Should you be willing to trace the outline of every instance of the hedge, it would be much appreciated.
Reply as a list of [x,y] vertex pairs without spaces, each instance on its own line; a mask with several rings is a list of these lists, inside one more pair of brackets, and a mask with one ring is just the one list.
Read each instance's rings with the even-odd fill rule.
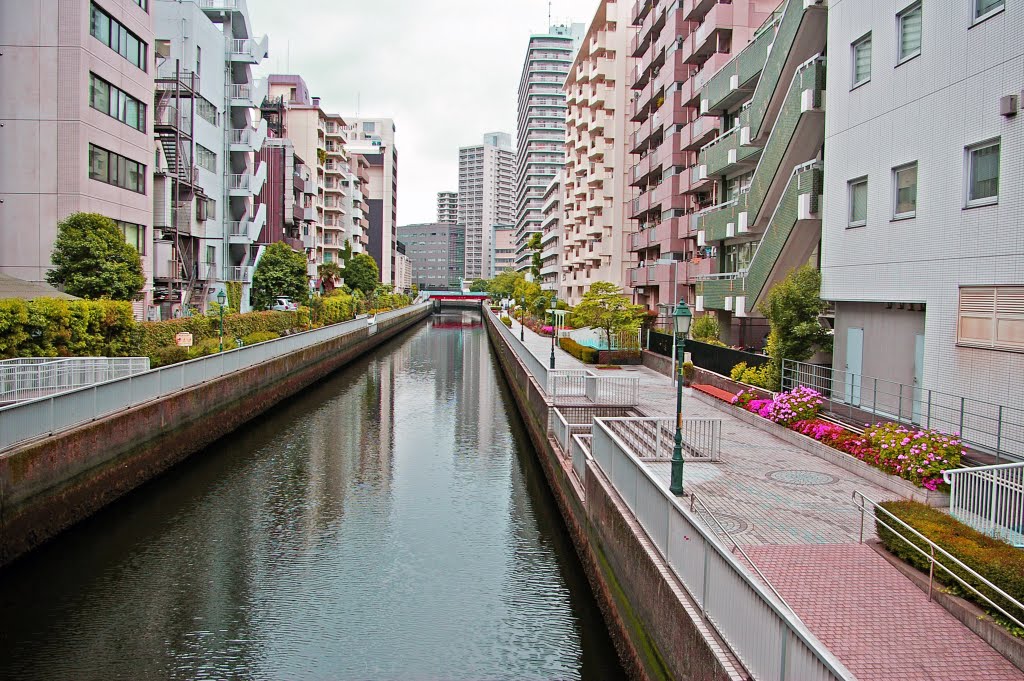
[[102,300],[67,300],[51,298],[38,298],[30,301],[18,299],[0,299],[0,358],[76,356],[124,356],[132,354],[137,342],[137,333],[130,302]]
[[[910,501],[888,501],[878,505],[902,520],[1011,596],[1019,602],[1024,602],[1024,551],[979,532],[936,509],[921,503]],[[904,536],[927,553],[929,549],[923,541],[876,510],[876,530],[880,539],[890,552],[926,573],[929,568],[929,560],[898,536]],[[1006,617],[982,599],[962,586],[944,570],[936,568],[934,574],[936,580],[950,587],[950,591],[976,603],[1003,624],[1007,624]],[[1004,608],[1018,619],[1024,621],[1024,610],[1016,608],[947,559],[943,563],[969,583]],[[887,529],[878,522],[879,518],[896,527],[897,533]],[[1024,630],[1008,625],[1009,630],[1016,636],[1024,636]]]
[[[213,338],[219,338],[219,316],[208,315],[168,320],[157,322],[145,322],[140,325],[142,330],[139,351],[142,355],[153,356],[153,352],[160,348],[175,344],[175,335],[180,332],[189,332],[193,334],[193,342],[196,346],[202,341]],[[302,307],[298,312],[269,311],[224,315],[224,336],[234,345],[233,338],[241,338],[259,332],[273,332],[279,335],[292,329],[306,327],[309,313]]]
[[559,340],[559,345],[562,349],[583,362],[588,364],[592,364],[598,362],[598,350],[581,345],[569,337],[564,337]]

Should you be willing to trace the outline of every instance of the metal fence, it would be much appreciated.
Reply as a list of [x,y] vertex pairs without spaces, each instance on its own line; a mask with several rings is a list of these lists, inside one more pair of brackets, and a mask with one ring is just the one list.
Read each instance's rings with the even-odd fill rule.
[[[627,417],[625,418],[602,418],[602,422],[613,432],[641,459],[670,459],[673,455],[676,426],[676,417]],[[719,462],[721,458],[721,444],[722,420],[715,418],[682,418],[681,438],[682,453],[685,460]]]
[[516,336],[498,317],[489,307],[484,306],[484,313],[509,344],[512,349],[524,364],[529,372],[540,386],[545,390],[548,385],[548,370],[544,365]]
[[337,338],[369,329],[371,334],[394,318],[421,311],[428,303],[381,314],[372,320],[364,318],[324,327],[208,356],[54,395],[0,407],[0,451],[22,442],[51,435],[174,393],[249,367]]
[[1014,463],[943,471],[943,478],[950,486],[950,515],[979,531],[1017,546],[1024,547],[1024,463]]
[[79,388],[148,371],[150,367],[149,357],[58,357],[54,358],[34,357],[0,360],[0,403],[23,401]]
[[691,362],[697,367],[723,375],[728,377],[735,365],[744,362],[751,367],[759,367],[771,361],[769,356],[745,352],[726,347],[717,346],[688,339],[685,344],[684,351],[690,353]]
[[781,386],[784,391],[800,385],[810,387],[820,392],[827,402],[826,409],[857,424],[885,422],[893,422],[927,428],[958,435],[968,447],[993,452],[997,463],[1004,459],[1024,460],[1024,409],[996,404],[849,372],[838,369],[783,359]]
[[655,353],[665,357],[674,357],[674,348],[675,340],[673,335],[651,329],[648,333],[648,338],[647,349]]
[[586,480],[586,463],[588,458],[590,458],[591,434],[574,435],[571,439],[570,448],[573,470],[577,478],[585,490]]
[[648,468],[610,428],[604,419],[596,419],[591,441],[591,455],[645,531],[669,568],[674,572],[700,610],[701,615],[719,634],[754,679],[813,681],[829,679],[854,679],[852,675],[791,612],[784,602],[747,571],[724,543],[663,487]]

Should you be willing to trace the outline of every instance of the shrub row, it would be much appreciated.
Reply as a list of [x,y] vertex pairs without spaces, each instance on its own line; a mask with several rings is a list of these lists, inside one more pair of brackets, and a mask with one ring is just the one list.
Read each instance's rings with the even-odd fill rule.
[[[1024,602],[1024,551],[981,533],[934,508],[914,501],[888,501],[878,505],[909,525],[1004,591],[1019,602]],[[908,540],[928,554],[930,550],[923,541],[876,510],[876,529],[879,537],[888,550],[910,564],[926,572],[929,568],[929,559],[909,545]],[[960,577],[1004,608],[1019,620],[1024,621],[1024,611],[1012,605],[958,566],[940,557],[941,561]],[[951,591],[974,602],[1005,624],[1005,617],[983,599],[961,585],[943,570],[936,568],[934,574],[938,581],[950,587]],[[1024,636],[1024,630],[1009,628],[1017,636]],[[896,532],[883,527],[879,520],[895,528]]]
[[131,303],[125,301],[91,300],[66,300],[51,298],[38,298],[31,301],[16,299],[0,299],[0,358],[74,356],[124,356],[132,354],[138,340],[137,327],[133,319]]
[[598,350],[581,345],[569,337],[564,337],[559,340],[559,345],[562,349],[583,362],[588,364],[592,364],[598,362]]
[[759,367],[748,366],[746,362],[741,362],[732,367],[730,374],[730,378],[735,381],[769,390],[774,390],[779,384],[779,380],[778,373],[771,362],[764,364]]
[[[141,338],[138,349],[141,354],[152,357],[155,351],[175,343],[175,335],[180,332],[188,332],[193,334],[193,342],[196,346],[202,341],[213,338],[219,338],[219,316],[207,315],[153,322],[145,322],[141,324]],[[241,338],[259,332],[272,332],[279,335],[294,328],[305,328],[308,318],[308,312],[304,308],[296,312],[271,311],[224,315],[224,333],[226,338]]]
[[506,316],[503,316],[498,319],[500,319],[502,323],[506,325],[506,327],[511,328],[512,326],[512,322],[511,318]]

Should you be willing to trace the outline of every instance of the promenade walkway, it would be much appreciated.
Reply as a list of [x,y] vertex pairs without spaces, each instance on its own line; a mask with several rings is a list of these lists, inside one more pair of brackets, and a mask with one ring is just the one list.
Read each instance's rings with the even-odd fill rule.
[[[928,602],[926,594],[865,544],[858,544],[861,517],[851,498],[854,489],[877,501],[895,498],[893,494],[860,477],[734,417],[726,405],[719,408],[694,397],[690,388],[684,388],[683,415],[722,419],[722,463],[686,462],[683,487],[700,498],[812,631],[860,680],[1024,679],[1024,674],[937,604]],[[627,366],[612,370],[593,369],[556,347],[555,369],[584,369],[640,378],[641,411],[650,416],[675,415],[676,391],[670,378],[643,366]],[[551,351],[551,340],[525,329],[524,344],[547,366]],[[670,462],[646,463],[667,490],[669,484]],[[865,540],[874,539],[874,524],[869,517],[865,525]],[[521,325],[516,321],[512,328],[518,337]]]

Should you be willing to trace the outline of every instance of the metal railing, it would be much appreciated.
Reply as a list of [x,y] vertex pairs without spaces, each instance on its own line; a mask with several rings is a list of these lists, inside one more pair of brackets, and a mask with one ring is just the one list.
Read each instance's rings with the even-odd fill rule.
[[[601,418],[611,430],[640,458],[646,460],[666,460],[672,458],[676,428],[676,417],[667,417],[641,417]],[[681,428],[683,457],[687,460],[721,462],[721,444],[722,420],[715,418],[683,418]]]
[[1024,462],[949,470],[942,471],[944,481],[950,485],[950,502],[949,513],[953,517],[978,531],[1020,547],[1024,547]]
[[591,441],[591,456],[639,523],[670,570],[675,574],[699,609],[703,619],[716,630],[753,678],[760,679],[813,681],[820,679],[854,679],[852,673],[825,647],[772,591],[749,572],[727,546],[658,481],[650,470],[601,419],[596,419]]
[[498,317],[491,309],[484,305],[484,313],[491,321],[508,343],[511,348],[524,364],[529,372],[541,387],[546,390],[548,385],[548,370],[540,361],[512,332]]
[[589,433],[573,435],[570,441],[570,453],[573,471],[585,490],[586,478],[586,463],[588,458],[590,458],[590,451],[591,435]]
[[[928,562],[929,568],[928,598],[931,602],[936,568],[950,576],[961,586],[982,599],[989,605],[997,610],[1018,627],[1024,628],[1024,605],[924,535],[859,491],[854,491],[852,495],[856,505],[861,510],[860,540],[863,544],[865,516],[869,503],[875,515],[876,525],[885,528],[901,539]],[[962,571],[991,591],[1017,611],[1016,616],[959,575],[954,569]],[[920,546],[905,535],[902,530],[907,531],[927,547]],[[878,512],[884,514],[887,520],[880,519]],[[895,529],[897,524],[901,529]]]
[[149,357],[68,357],[46,358],[19,358],[0,361],[0,403],[23,401],[79,388],[148,371],[150,367]]
[[830,367],[783,360],[781,383],[782,391],[802,385],[815,389],[825,398],[827,410],[861,424],[865,423],[892,422],[932,429],[956,435],[969,447],[994,452],[997,464],[1006,459],[1024,460],[1024,409],[1005,406],[952,394],[844,371]]
[[[366,318],[349,321],[247,346],[54,395],[0,407],[0,452],[22,442],[52,435],[229,374],[349,334],[368,329]],[[375,319],[378,326],[400,316],[421,311],[429,302],[418,306],[378,314]]]

